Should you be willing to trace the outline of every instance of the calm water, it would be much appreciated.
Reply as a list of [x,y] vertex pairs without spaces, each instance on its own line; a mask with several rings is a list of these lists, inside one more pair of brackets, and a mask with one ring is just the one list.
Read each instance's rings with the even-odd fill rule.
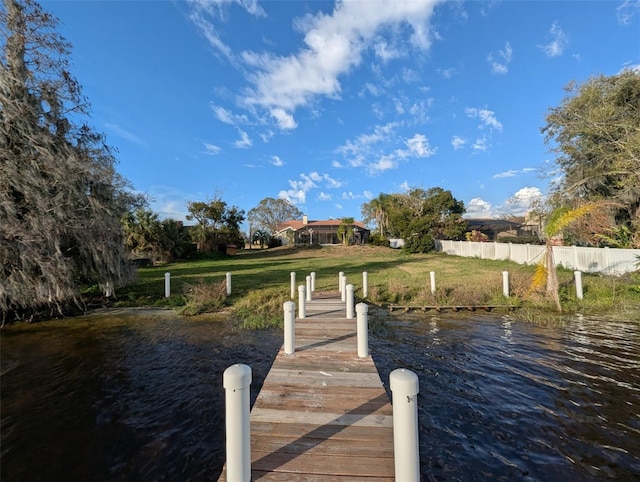
[[[253,367],[252,401],[282,342],[279,331],[243,332],[226,323],[141,313],[134,316],[93,315],[78,319],[10,327],[1,331],[2,367],[2,449],[1,481],[131,480],[140,481],[216,480],[224,463],[224,440],[222,373],[232,363],[245,363]],[[640,479],[640,324],[576,319],[560,327],[546,327],[499,317],[475,315],[467,318],[439,316],[391,323],[387,335],[370,338],[371,349],[384,381],[392,370],[401,366],[416,371],[420,380],[419,404],[422,471],[425,480],[627,480]]]

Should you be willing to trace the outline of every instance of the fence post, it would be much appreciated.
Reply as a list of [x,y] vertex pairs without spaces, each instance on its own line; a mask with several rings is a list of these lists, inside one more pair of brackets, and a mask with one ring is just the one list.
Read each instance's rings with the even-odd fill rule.
[[243,364],[236,364],[227,368],[223,375],[223,386],[225,390],[226,436],[226,481],[249,482],[251,478],[250,418],[250,392],[249,387],[252,381],[251,367]]
[[584,299],[583,298],[583,293],[582,276],[582,272],[578,270],[576,270],[575,272],[574,270],[574,274],[576,289],[576,297],[580,300]]
[[363,275],[363,296],[365,299],[368,295],[368,274],[365,270],[362,275]]
[[310,276],[306,276],[306,301],[311,301],[312,299],[311,277]]
[[508,298],[510,294],[509,279],[509,272],[507,271],[503,271],[502,273],[503,287],[503,296],[507,298]]
[[342,295],[343,289],[343,283],[342,281],[344,276],[344,272],[340,271],[342,272],[339,272],[339,291]]
[[300,319],[304,319],[306,314],[305,300],[306,296],[305,295],[305,287],[304,285],[300,285],[299,284],[298,289],[299,312],[298,316]]
[[295,351],[295,303],[292,301],[288,301],[283,304],[284,314],[284,354],[293,354]]
[[363,358],[369,356],[368,343],[368,305],[365,303],[359,303],[356,305],[357,321],[357,337],[358,357]]
[[346,301],[346,290],[347,280],[346,275],[343,274],[342,278],[341,289],[341,301],[344,302]]
[[231,295],[231,274],[232,273],[228,272],[226,274],[226,290],[227,296]]
[[435,295],[436,291],[436,282],[435,273],[436,272],[432,271],[430,273],[430,281],[431,293]]
[[165,276],[165,298],[169,298],[171,289],[170,288],[170,273],[168,272],[166,272],[164,276]]
[[419,443],[417,397],[419,390],[419,381],[417,375],[409,370],[401,368],[390,372],[390,387],[392,394],[394,449],[395,469],[395,479],[404,482],[420,481],[419,464]]
[[296,278],[296,274],[295,272],[291,272],[290,275],[290,280],[291,292],[290,297],[291,299],[295,299],[295,288]]
[[315,292],[316,272],[312,272],[310,273],[311,279],[311,291],[314,292]]
[[354,319],[354,287],[351,283],[346,286],[346,319]]

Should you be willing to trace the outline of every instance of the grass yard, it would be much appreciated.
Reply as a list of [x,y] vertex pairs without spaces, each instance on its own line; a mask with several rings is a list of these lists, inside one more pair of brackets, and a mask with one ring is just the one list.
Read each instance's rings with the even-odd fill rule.
[[[531,292],[530,287],[535,268],[506,261],[496,261],[457,257],[439,253],[425,254],[409,254],[400,250],[364,245],[352,246],[318,246],[306,248],[279,248],[267,250],[245,250],[234,256],[195,260],[139,269],[139,281],[133,285],[118,290],[119,304],[131,306],[150,305],[175,307],[187,315],[226,310],[247,327],[262,327],[280,325],[282,317],[282,305],[290,297],[290,272],[296,272],[296,285],[305,284],[305,278],[312,272],[316,272],[316,291],[338,290],[338,272],[344,272],[358,299],[362,299],[363,271],[368,273],[368,302],[381,305],[392,304],[440,306],[463,305],[510,305],[520,307],[528,311],[550,312],[553,308],[545,301],[544,292]],[[596,313],[602,311],[635,321],[640,321],[640,276],[638,272],[621,277],[611,277],[583,274],[584,300],[576,300],[573,271],[559,269],[560,291],[564,312]],[[502,293],[502,271],[509,271],[511,295],[507,300]],[[171,298],[164,299],[164,272],[171,272]],[[232,295],[226,297],[226,272],[232,273]],[[436,272],[436,292],[431,294],[430,271]]]

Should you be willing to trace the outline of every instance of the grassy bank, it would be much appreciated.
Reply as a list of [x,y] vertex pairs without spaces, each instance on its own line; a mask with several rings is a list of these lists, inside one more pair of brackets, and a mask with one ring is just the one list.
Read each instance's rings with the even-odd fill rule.
[[[290,272],[296,272],[296,285],[303,284],[309,272],[316,272],[316,290],[337,290],[339,271],[344,271],[349,283],[354,285],[356,297],[362,297],[362,272],[368,272],[369,295],[366,301],[373,304],[432,305],[444,306],[459,305],[511,305],[520,307],[527,318],[535,318],[536,313],[552,316],[552,307],[545,300],[542,292],[531,292],[530,287],[535,268],[506,261],[494,261],[435,254],[408,254],[398,250],[369,246],[327,246],[296,249],[253,250],[214,259],[196,260],[140,269],[138,283],[118,291],[119,304],[133,306],[147,305],[172,306],[188,315],[225,309],[245,326],[255,328],[279,325],[282,319],[282,304],[290,298]],[[619,277],[583,274],[584,300],[576,299],[572,271],[559,269],[563,310],[570,313],[596,314],[602,312],[629,320],[640,321],[640,273]],[[509,271],[512,297],[505,299],[502,294],[502,271]],[[169,299],[164,298],[164,272],[170,272],[172,293]],[[227,272],[232,273],[232,294],[227,298],[225,278]],[[436,293],[431,293],[429,275],[432,270],[436,273]]]

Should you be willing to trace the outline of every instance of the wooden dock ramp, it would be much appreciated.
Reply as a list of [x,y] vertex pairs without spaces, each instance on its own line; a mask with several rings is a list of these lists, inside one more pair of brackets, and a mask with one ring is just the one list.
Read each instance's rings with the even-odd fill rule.
[[[337,292],[313,292],[313,301],[306,301],[306,318],[295,320],[295,353],[287,356],[281,348],[251,411],[251,462],[252,480],[271,481],[394,481],[392,407],[371,356],[359,358],[357,354],[356,319],[346,319],[345,305]],[[219,480],[226,481],[226,466]]]

